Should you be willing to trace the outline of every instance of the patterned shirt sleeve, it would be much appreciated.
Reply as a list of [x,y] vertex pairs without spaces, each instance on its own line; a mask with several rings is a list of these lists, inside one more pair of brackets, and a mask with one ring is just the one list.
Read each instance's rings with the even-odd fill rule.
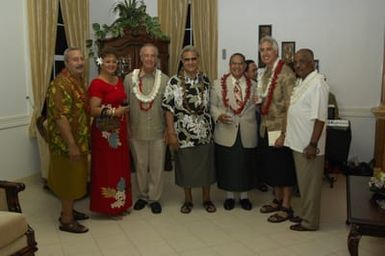
[[72,102],[73,104],[72,98],[65,89],[63,85],[59,81],[58,83],[52,82],[52,83],[48,92],[48,97],[47,95],[48,103],[48,109],[51,113],[54,119],[59,119],[63,116],[68,116],[70,112],[71,114],[71,110]]
[[162,105],[163,110],[173,112],[171,113],[175,113],[175,95],[177,88],[178,81],[177,78],[173,77],[168,81],[168,82],[166,86],[165,91],[163,96]]

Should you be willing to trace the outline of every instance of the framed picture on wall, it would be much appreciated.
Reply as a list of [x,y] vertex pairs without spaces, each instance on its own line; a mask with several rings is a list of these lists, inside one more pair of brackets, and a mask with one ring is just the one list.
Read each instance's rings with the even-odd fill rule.
[[[266,36],[272,36],[272,25],[259,25],[258,32],[258,42],[260,42],[261,39]],[[259,49],[258,50],[258,67],[263,67],[266,65],[262,62],[261,57],[259,51]],[[258,45],[259,48],[259,44]]]
[[281,44],[281,59],[285,61],[288,64],[294,63],[295,47],[295,42],[293,41],[283,41]]
[[315,71],[316,69],[319,73],[319,61],[320,60],[316,59],[314,61],[314,65]]

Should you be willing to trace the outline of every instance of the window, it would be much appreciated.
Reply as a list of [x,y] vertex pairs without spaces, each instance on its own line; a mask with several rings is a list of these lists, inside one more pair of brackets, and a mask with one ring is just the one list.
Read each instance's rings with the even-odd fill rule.
[[63,56],[64,50],[68,48],[66,37],[62,15],[60,5],[59,6],[58,14],[57,31],[56,38],[55,53],[54,58],[53,69],[51,75],[51,80],[53,80],[56,76],[64,67],[64,54]]
[[192,24],[191,7],[191,2],[189,1],[187,14],[186,23],[185,32],[184,37],[183,46],[189,45],[193,45],[193,37]]
[[[191,0],[189,0],[187,13],[185,30],[184,36],[182,49],[185,46],[189,45],[193,45],[193,36],[192,25],[191,6]],[[181,70],[182,66],[182,62],[180,60],[178,70]]]

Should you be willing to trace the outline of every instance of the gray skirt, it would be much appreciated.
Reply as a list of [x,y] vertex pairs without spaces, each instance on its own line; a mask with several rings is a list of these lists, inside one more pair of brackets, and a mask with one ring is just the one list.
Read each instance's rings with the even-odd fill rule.
[[174,153],[175,163],[175,183],[179,186],[185,188],[191,188],[198,187],[207,186],[216,182],[216,179],[214,165],[214,147],[212,143],[209,144],[199,145],[198,146],[180,149]]

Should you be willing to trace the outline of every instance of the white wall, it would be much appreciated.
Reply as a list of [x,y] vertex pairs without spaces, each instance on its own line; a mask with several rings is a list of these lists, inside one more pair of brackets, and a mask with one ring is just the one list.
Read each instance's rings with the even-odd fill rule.
[[[366,161],[373,157],[374,137],[375,122],[369,108],[379,105],[383,49],[385,14],[385,0],[369,0],[365,1],[357,0],[302,0],[282,1],[274,0],[270,1],[254,0],[231,1],[219,0],[219,44],[218,55],[219,75],[228,70],[228,58],[231,54],[238,51],[244,53],[247,58],[257,59],[258,25],[265,24],[272,24],[272,34],[280,44],[281,41],[295,41],[297,50],[304,47],[313,49],[315,55],[320,61],[320,71],[327,76],[330,87],[335,94],[343,117],[349,118],[352,123],[353,137],[350,154]],[[223,60],[221,54],[223,48],[227,50],[227,59]]]
[[[221,50],[226,48],[228,55],[237,51],[243,52],[248,58],[256,58],[257,52],[258,24],[273,24],[273,37],[280,41],[296,41],[297,49],[304,47],[312,48],[319,59],[321,71],[327,75],[330,84],[337,97],[341,110],[341,114],[351,120],[353,137],[350,155],[365,161],[371,159],[373,155],[375,122],[368,108],[379,104],[383,46],[383,33],[385,21],[385,0],[338,0],[304,0],[282,1],[243,0],[237,1],[218,0],[219,6],[219,59],[218,65],[219,73],[227,72],[228,59],[221,60]],[[0,11],[0,25],[3,35],[0,41],[1,52],[0,73],[0,160],[1,166],[0,179],[14,179],[28,176],[39,171],[39,163],[36,142],[28,136],[28,126],[32,105],[25,97],[31,94],[26,6],[26,1],[3,1]],[[109,12],[115,0],[90,0],[90,22],[111,23],[115,17]],[[145,0],[149,14],[153,16],[157,16],[157,0]]]
[[2,34],[0,42],[0,80],[0,159],[1,166],[0,173],[0,179],[14,179],[30,175],[37,172],[39,169],[37,154],[36,140],[29,138],[28,130],[31,108],[31,104],[26,98],[30,93],[29,68],[26,26],[26,1],[3,1],[0,10],[0,23]]

